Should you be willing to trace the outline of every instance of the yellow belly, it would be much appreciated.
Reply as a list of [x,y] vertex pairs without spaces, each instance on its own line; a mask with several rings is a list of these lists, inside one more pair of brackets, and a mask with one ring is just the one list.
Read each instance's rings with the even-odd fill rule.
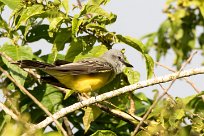
[[89,92],[94,91],[99,89],[108,83],[111,78],[111,72],[106,72],[108,73],[101,73],[85,75],[69,75],[71,74],[63,75],[53,75],[55,78],[59,80],[59,82],[60,82],[66,86],[66,87],[79,92]]

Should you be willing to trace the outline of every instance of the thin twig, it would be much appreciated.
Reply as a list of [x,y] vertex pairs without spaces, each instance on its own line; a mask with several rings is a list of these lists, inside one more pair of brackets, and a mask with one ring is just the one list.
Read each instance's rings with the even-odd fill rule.
[[179,78],[179,76],[182,71],[186,66],[191,61],[193,57],[197,52],[193,52],[189,58],[187,60],[182,66],[178,72],[177,73],[176,78],[173,79],[168,87],[168,88],[165,89],[163,94],[156,100],[154,102],[150,107],[143,117],[139,124],[137,125],[132,135],[133,136],[135,136],[138,131],[140,127],[148,116],[152,110],[156,105],[163,97],[170,89],[173,85],[177,78],[178,76]]
[[[0,67],[0,69],[4,74],[8,73],[7,74],[6,76],[12,81],[11,79],[13,79],[13,81],[15,81],[14,83],[23,91],[25,91],[26,94],[38,105],[41,109],[45,111],[46,114],[50,116],[51,114],[51,117],[55,120],[53,120],[56,124],[59,129],[61,130],[64,135],[65,136],[67,136],[66,132],[63,128],[58,122],[57,120],[52,117],[52,115],[40,102],[34,97],[22,86],[16,82],[15,79],[14,79],[8,74],[9,73],[5,71],[6,72],[3,72],[4,70]],[[24,70],[30,74],[37,80],[41,77],[39,76],[41,75],[35,74],[33,70],[27,69],[25,68]],[[0,55],[1,56],[5,58],[5,59],[11,63],[15,62],[12,58],[5,54],[6,53],[1,52]]]
[[[12,77],[11,77],[7,71],[6,71],[1,67],[0,66],[0,71],[6,75],[15,85],[27,95],[42,109],[47,115],[51,117],[54,122],[56,123],[57,127],[61,130],[64,135],[65,136],[67,136],[67,133],[66,132],[59,123],[52,115],[42,104],[43,103],[41,103],[32,95],[21,85]],[[34,131],[33,129],[32,131]]]
[[13,112],[12,110],[11,110],[7,107],[1,102],[0,103],[0,108],[7,114],[11,116],[11,118],[19,122],[20,122],[25,125],[25,127],[29,129],[33,127],[34,125],[30,123],[25,122],[25,120],[23,120],[14,113]]
[[[166,93],[166,94],[174,103],[175,101],[171,95],[167,92]],[[166,89],[165,89],[161,83],[159,83],[159,85],[164,92],[165,92]],[[154,77],[158,77],[155,75],[154,73]]]
[[20,121],[20,120],[17,115],[12,112],[14,111],[12,111],[8,108],[1,102],[0,103],[0,108],[2,108],[5,112],[7,114],[11,116],[14,120],[19,121]]
[[128,113],[132,115],[134,115],[136,109],[135,108],[135,103],[133,99],[133,92],[129,92],[128,96],[130,104],[130,108],[128,109]]
[[20,113],[17,108],[16,105],[15,105],[10,97],[11,93],[11,91],[4,87],[3,86],[2,90],[4,94],[5,99],[6,97],[7,106],[9,106],[10,110],[11,108],[13,112],[18,116],[20,115]]
[[80,0],[77,0],[77,3],[80,9],[82,9],[82,5]]
[[[80,0],[77,0],[77,4],[80,10],[81,9],[83,8],[82,4]],[[91,18],[91,14],[86,14],[87,19],[88,18]]]
[[[110,108],[101,104],[97,103],[95,104],[93,105],[95,105],[104,111],[116,117],[120,118],[120,119],[129,123],[133,125],[134,125],[139,122],[142,118],[138,116],[132,115],[120,110]],[[148,124],[147,122],[144,123]]]
[[67,117],[63,117],[63,121],[65,125],[68,135],[69,136],[74,136],[72,132],[72,129],[71,129],[69,121]]
[[[194,90],[198,93],[200,93],[201,92],[192,81],[185,77],[184,76],[184,80],[190,85],[191,85]],[[175,70],[169,67],[158,62],[155,62],[156,64],[172,72],[175,72]],[[204,97],[202,94],[202,98],[204,102]]]
[[[139,122],[142,118],[138,116],[132,115],[128,113],[127,113],[124,111],[118,109],[114,109],[106,106],[100,103],[95,103],[94,105],[98,107],[102,110],[116,117],[120,118],[120,119],[130,123],[130,124],[134,125]],[[85,94],[82,95],[84,96],[80,95],[79,96],[79,100],[81,101],[86,100],[91,97]],[[112,104],[110,105],[114,107],[117,108],[116,106],[107,101],[102,101],[108,104]]]
[[[119,89],[104,93],[97,96],[92,97],[86,100],[79,102],[76,103],[72,105],[61,109],[52,116],[56,119],[63,117],[63,116],[76,110],[95,103],[103,101],[128,92],[146,87],[155,85],[156,84],[163,83],[171,81],[175,79],[191,76],[199,74],[204,74],[204,67],[200,67],[202,68],[198,68],[187,70],[182,71],[178,73],[178,72],[171,74],[143,81],[138,82],[134,84],[123,87]],[[48,117],[46,119],[36,125],[36,128],[42,128],[46,126],[53,121],[52,118]]]

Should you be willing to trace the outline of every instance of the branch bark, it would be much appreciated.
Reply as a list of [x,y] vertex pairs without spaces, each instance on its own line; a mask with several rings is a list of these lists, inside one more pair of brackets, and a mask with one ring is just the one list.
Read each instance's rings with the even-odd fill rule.
[[[181,78],[195,75],[200,74],[204,74],[204,67],[199,67],[201,68],[198,68],[187,70],[176,72],[175,73],[159,77],[150,79],[149,80],[141,81],[135,84],[123,87],[119,89],[108,92],[88,99],[74,104],[70,106],[63,108],[59,111],[52,115],[56,119],[63,117],[63,116],[76,110],[95,103],[106,100],[119,95],[122,94],[135,90],[150,86],[161,83],[163,83],[175,80]],[[48,117],[46,119],[35,126],[35,127],[39,129],[42,128],[46,126],[53,121],[52,118]]]

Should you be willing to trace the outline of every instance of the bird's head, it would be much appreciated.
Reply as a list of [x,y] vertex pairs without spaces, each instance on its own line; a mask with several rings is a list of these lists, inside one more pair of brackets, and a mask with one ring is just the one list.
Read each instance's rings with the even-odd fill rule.
[[103,58],[113,66],[114,70],[117,74],[121,73],[125,67],[133,67],[132,65],[125,61],[125,58],[123,53],[119,50],[113,49],[108,50],[106,53],[105,52],[102,56],[102,58]]

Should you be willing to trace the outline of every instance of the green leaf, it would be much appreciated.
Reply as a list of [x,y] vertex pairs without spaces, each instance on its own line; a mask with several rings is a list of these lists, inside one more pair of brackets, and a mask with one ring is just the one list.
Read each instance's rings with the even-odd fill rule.
[[2,109],[0,112],[0,132],[2,132],[5,124],[6,122],[4,117],[5,115],[5,113]]
[[11,122],[11,118],[12,119],[10,115],[6,114],[4,117],[6,123],[7,121],[7,123]]
[[[122,120],[121,119],[116,127],[117,128],[121,128],[126,125],[127,125],[127,122],[126,122]],[[119,112],[121,111],[119,110],[118,110]],[[130,120],[132,120],[131,118]]]
[[204,2],[202,1],[200,1],[199,8],[202,15],[204,18]]
[[[42,135],[43,136],[62,136],[62,134],[60,132],[56,131],[50,131],[52,132],[47,132]],[[40,135],[39,134],[39,136],[40,136]]]
[[152,135],[147,132],[143,130],[142,130],[140,131],[135,135],[138,136],[150,136]]
[[92,136],[117,136],[113,131],[109,130],[97,130],[96,132],[91,135]]
[[0,16],[0,20],[1,24],[0,22],[0,28],[7,29],[5,30],[9,31],[9,26],[5,20],[1,17]]
[[40,15],[42,18],[46,18],[50,19],[60,17],[65,17],[63,13],[56,7],[54,8],[48,9],[43,13]]
[[78,15],[75,15],[73,19],[72,20],[72,35],[75,37],[77,34],[79,30],[79,28],[81,24],[83,21],[84,20],[80,20],[78,17]]
[[195,112],[199,113],[197,112],[204,112],[204,103],[202,97],[201,97],[204,93],[204,92],[202,92],[199,94],[190,96],[182,99],[183,103],[187,105],[185,106],[189,109],[193,109]]
[[66,54],[65,59],[70,62],[73,62],[76,56],[78,55],[83,51],[87,50],[86,46],[87,48],[87,46],[86,42],[82,39],[78,38],[74,38],[70,44],[69,48]]
[[150,103],[150,101],[144,93],[140,92],[138,93],[136,93],[135,96],[140,100],[145,102]]
[[101,6],[99,5],[105,5],[109,2],[111,1],[109,0],[89,0],[88,3],[95,5]]
[[65,45],[69,40],[70,42],[71,36],[71,31],[70,31],[66,29],[60,29],[59,32],[56,33],[56,36],[54,42],[54,46],[56,46],[57,52],[63,50]]
[[1,47],[0,46],[0,51],[4,53],[13,59],[14,61],[26,59],[32,59],[33,55],[32,54],[32,49],[28,46],[17,46],[5,44]]
[[86,25],[86,29],[91,29],[99,31],[108,32],[105,27],[104,25],[95,24],[93,23],[88,23],[90,24]]
[[151,78],[154,72],[154,61],[151,56],[147,55],[149,54],[144,54],[146,64],[147,76],[148,79]]
[[105,53],[108,49],[107,48],[105,45],[100,45],[98,46],[94,46],[90,51],[83,53],[85,52],[82,52],[76,56],[74,61],[78,61],[86,58],[98,57]]
[[30,7],[28,7],[22,11],[21,16],[16,26],[15,25],[16,30],[19,26],[25,24],[23,23],[27,23],[26,22],[29,18],[34,16],[37,15],[41,14],[46,11],[42,10],[45,8],[41,5],[35,4],[37,5],[33,5]]
[[117,17],[115,14],[110,13],[109,17],[104,16],[100,15],[96,15],[89,19],[90,20],[86,20],[85,19],[84,24],[89,24],[94,23],[95,24],[106,25],[114,23],[116,21]]
[[45,60],[43,61],[51,64],[53,63],[57,60],[65,60],[65,56],[62,54],[57,54],[57,56],[54,55],[56,54],[50,53],[52,54],[48,54],[41,56],[41,58],[40,60],[37,56],[35,59],[42,61],[41,59]]
[[24,8],[24,4],[21,5],[23,6],[19,6],[15,8],[15,11],[14,9],[9,18],[9,20],[10,22],[13,18],[13,26],[15,23],[15,26],[18,20],[19,22],[19,18]]
[[[6,45],[4,45],[0,48],[0,52],[2,52],[6,54],[7,56],[11,57],[14,61],[18,60],[27,59],[32,59],[33,56],[31,48],[27,46],[15,46],[4,44]],[[3,58],[3,62],[6,64],[9,69],[9,71],[8,71],[14,79],[22,85],[23,85],[27,76],[27,72],[26,72],[17,66],[10,63],[7,59]]]
[[41,102],[47,109],[53,113],[59,110],[61,106],[60,106],[62,99],[63,101],[63,96],[61,92],[57,89],[53,87],[52,86],[47,84],[46,87],[46,89],[42,99]]
[[201,47],[203,48],[204,46],[204,33],[201,33],[198,39],[200,46]]
[[197,118],[195,115],[192,119],[192,131],[193,129],[196,133],[197,131],[197,134],[203,134],[204,126],[203,118],[202,120],[200,117],[204,118],[203,117],[203,112],[199,114],[198,113]]
[[24,128],[23,128],[22,124],[18,123],[19,124],[12,122],[9,123],[8,122],[4,129],[1,133],[1,136],[20,136],[21,135]]
[[57,56],[59,51],[63,50],[66,43],[70,41],[71,41],[71,31],[68,31],[65,27],[64,29],[60,29],[58,33],[57,31],[54,42],[52,49],[52,54],[54,55],[54,59],[56,59]]
[[25,81],[26,78],[28,74],[26,73],[28,72],[26,72],[17,66],[12,64],[9,62],[4,58],[3,59],[4,63],[6,64],[9,69],[8,71],[15,80],[22,85],[24,85]]
[[189,125],[187,126],[182,127],[178,134],[178,136],[190,136],[191,135],[190,131],[191,133],[191,126]]
[[131,46],[140,52],[145,58],[146,64],[147,74],[147,78],[151,78],[153,74],[154,68],[154,62],[152,58],[147,54],[145,52],[144,44],[140,41],[134,38],[128,36],[116,35],[119,41]]
[[167,39],[167,34],[166,34],[171,27],[171,24],[169,19],[166,20],[161,24],[159,29],[157,33],[157,40],[158,38],[157,46],[156,51],[157,49],[157,55],[156,53],[157,60],[159,60],[161,56],[161,55],[165,55],[167,53],[167,49],[171,48],[170,47],[170,44],[168,43],[166,39]]
[[51,43],[54,41],[54,38],[50,37],[48,33],[49,27],[49,25],[44,24],[42,25],[37,25],[32,27],[32,29],[27,32],[26,37],[26,41],[29,42],[33,42],[37,41],[41,39],[45,39],[47,41]]
[[[198,96],[197,94],[189,96],[188,96],[182,99],[182,101],[184,104],[185,105],[189,104],[192,100]],[[177,97],[177,99],[178,99],[178,98]]]
[[[88,55],[86,55],[92,48],[92,46],[95,44],[96,40],[94,37],[88,36],[83,36],[76,38],[72,39],[72,42],[70,43],[70,47],[67,52],[66,55],[65,59],[70,62],[81,60],[81,59],[89,57],[93,57],[93,53]],[[93,51],[95,52],[95,55],[101,55],[101,51],[102,53],[105,47],[106,48],[105,46],[101,46],[97,47],[98,46],[94,47],[93,47],[94,48],[92,49],[99,48],[97,49],[102,50],[97,53],[97,51]]]
[[10,8],[14,10],[17,8],[22,6],[23,4],[22,5],[22,0],[0,0],[1,1],[5,4]]
[[144,48],[145,50],[144,45],[141,41],[137,40],[139,39],[133,38],[128,36],[116,35],[120,43],[121,42],[122,42],[128,45],[129,45],[137,50],[143,54],[144,54]]
[[117,16],[111,13],[109,13],[101,8],[99,5],[90,4],[86,4],[88,5],[85,5],[80,14],[80,16],[82,16],[87,14],[91,14],[95,17],[93,17],[89,20],[96,20],[94,19],[99,18],[101,19],[97,21],[100,22],[102,21],[104,25],[105,24],[110,24],[116,21]]
[[151,47],[155,45],[154,43],[156,39],[157,33],[155,32],[153,33],[151,33],[146,35],[141,38],[142,39],[147,39],[147,42],[145,44],[145,52],[148,52],[151,48]]
[[94,106],[89,106],[91,107],[87,107],[83,109],[85,112],[84,116],[83,117],[83,123],[85,130],[85,134],[87,132],[90,127],[91,122],[93,122],[101,113],[101,111],[98,107]]
[[66,15],[68,15],[69,9],[69,1],[67,0],[62,0],[61,3],[64,9],[65,9]]
[[53,32],[56,32],[58,29],[58,25],[63,21],[64,17],[60,16],[57,17],[49,18],[50,23],[49,28],[49,36],[52,37],[53,37]]
[[175,118],[179,120],[183,118],[185,116],[185,112],[184,109],[178,109],[175,111],[175,115],[176,117]]
[[60,0],[54,0],[52,4],[57,7],[58,6],[62,3],[61,2]]
[[88,5],[85,5],[80,14],[80,16],[91,13],[101,15],[108,17],[109,17],[110,14],[101,8],[100,6],[96,5],[86,4]]
[[159,94],[159,90],[155,89],[151,91],[155,94],[154,95],[153,99],[154,101],[158,99]]
[[65,101],[68,97],[69,99],[69,96],[72,96],[70,95],[74,93],[74,90],[66,89],[66,93],[64,99]]
[[133,84],[139,81],[140,77],[140,73],[136,71],[135,72],[132,68],[126,67],[123,71],[123,72],[127,77],[130,84]]

